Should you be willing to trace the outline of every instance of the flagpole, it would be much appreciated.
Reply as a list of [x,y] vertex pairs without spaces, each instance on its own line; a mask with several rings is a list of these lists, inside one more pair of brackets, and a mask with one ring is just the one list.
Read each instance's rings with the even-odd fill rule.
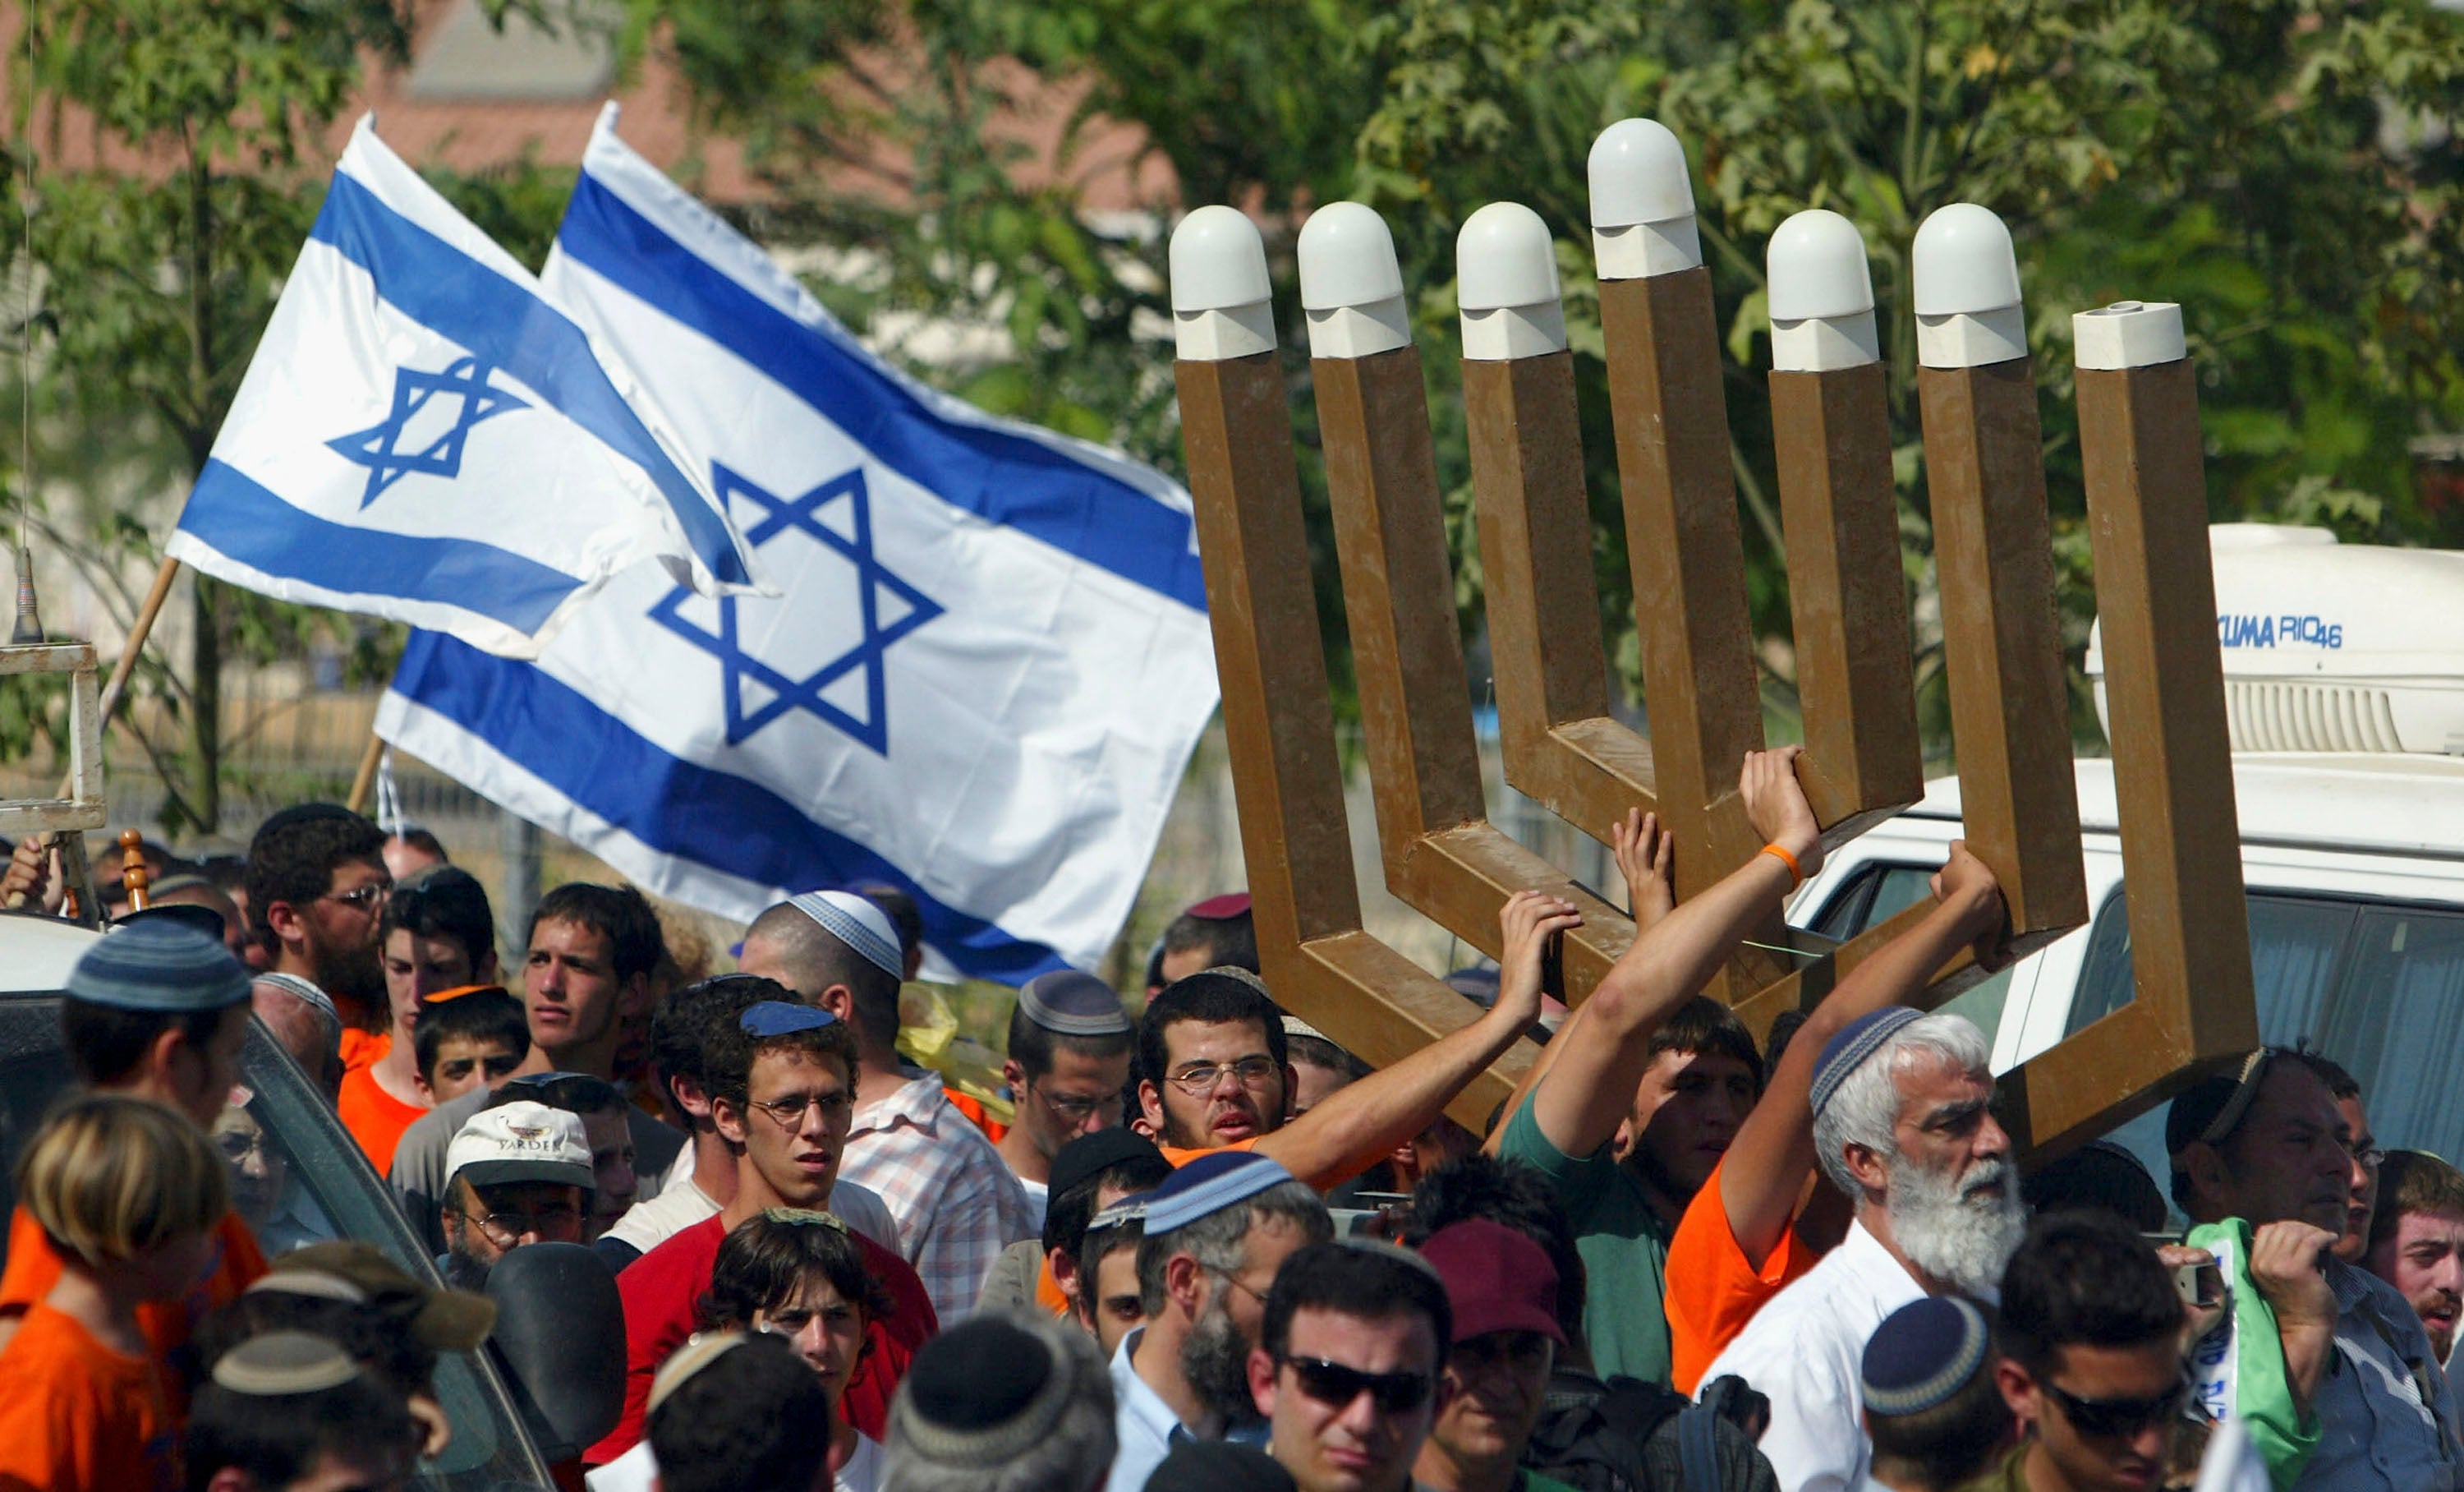
[[362,813],[374,781],[385,744],[383,739],[375,734],[372,730],[344,806],[354,814]]

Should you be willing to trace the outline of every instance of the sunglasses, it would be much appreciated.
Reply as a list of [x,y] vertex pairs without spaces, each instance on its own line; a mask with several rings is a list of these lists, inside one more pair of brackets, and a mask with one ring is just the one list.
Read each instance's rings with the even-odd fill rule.
[[2060,1405],[2073,1429],[2083,1436],[2127,1438],[2148,1427],[2179,1416],[2192,1389],[2187,1378],[2167,1392],[2151,1398],[2085,1399],[2072,1394],[2050,1383],[2039,1381],[2043,1390]]
[[1322,1404],[1336,1408],[1351,1406],[1364,1391],[1371,1394],[1379,1412],[1392,1414],[1414,1412],[1428,1400],[1435,1385],[1428,1375],[1411,1372],[1369,1372],[1324,1359],[1292,1357],[1283,1360],[1293,1371],[1303,1393]]

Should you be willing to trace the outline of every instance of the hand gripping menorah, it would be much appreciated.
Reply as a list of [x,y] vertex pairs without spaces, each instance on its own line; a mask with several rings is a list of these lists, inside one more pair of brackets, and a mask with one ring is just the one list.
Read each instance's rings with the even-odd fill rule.
[[[1760,849],[1733,788],[1744,752],[1764,746],[1714,313],[1682,145],[1657,122],[1630,118],[1603,132],[1589,157],[1594,245],[1650,738],[1612,718],[1570,352],[1550,231],[1527,207],[1496,202],[1470,215],[1457,243],[1464,401],[1506,780],[1595,839],[1639,804],[1673,832],[1680,898],[1709,885]],[[2004,1077],[2005,1117],[2023,1146],[2050,1154],[2149,1105],[2256,1038],[2193,382],[2177,305],[2125,302],[2075,317],[2079,412],[2138,997]],[[1177,388],[1261,956],[1277,1000],[1373,1062],[1388,1062],[1472,1017],[1467,1001],[1363,929],[1264,247],[1248,217],[1220,205],[1191,212],[1170,243]],[[1529,887],[1575,901],[1585,917],[1560,957],[1565,998],[1579,1003],[1636,935],[1629,918],[1487,822],[1422,380],[1391,234],[1372,209],[1339,202],[1310,215],[1297,242],[1303,304],[1384,872],[1400,901],[1494,956],[1503,900]],[[2036,407],[2016,264],[2005,226],[1984,207],[1957,203],[1928,216],[1912,246],[1923,432],[1966,837],[2004,888],[2013,955],[2042,945],[2088,918]],[[1860,233],[1838,213],[1811,210],[1783,223],[1769,248],[1771,411],[1806,745],[1799,772],[1829,843],[1842,842],[1922,795],[1922,764],[1875,303]],[[1759,1030],[1783,1008],[1806,1007],[1925,909],[1923,903],[1834,947],[1774,924],[1749,939],[1712,991]],[[1476,1129],[1529,1062],[1528,1042],[1460,1097],[1451,1112]],[[1933,1004],[1980,974],[1964,956],[1936,974]]]

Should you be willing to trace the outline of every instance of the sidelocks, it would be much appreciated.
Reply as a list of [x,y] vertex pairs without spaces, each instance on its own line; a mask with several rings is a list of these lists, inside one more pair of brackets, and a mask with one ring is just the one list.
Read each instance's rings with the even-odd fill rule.
[[[1681,896],[1708,885],[1759,849],[1732,786],[1743,752],[1764,745],[1714,312],[1683,146],[1664,126],[1632,118],[1606,129],[1589,157],[1600,311],[1651,736],[1611,717],[1575,401],[1551,233],[1529,208],[1495,202],[1469,216],[1457,241],[1463,394],[1506,777],[1522,791],[1604,843],[1629,806],[1652,808],[1676,836]],[[2256,1038],[2193,382],[2178,305],[2125,302],[2074,318],[2081,454],[2105,658],[2138,997],[2006,1078],[2013,1133],[2039,1150],[2060,1149],[2139,1111]],[[1389,1061],[1472,1016],[1466,1001],[1362,929],[1265,250],[1247,216],[1215,205],[1189,213],[1170,244],[1177,387],[1262,961],[1279,1001],[1374,1062]],[[1564,995],[1581,1000],[1635,934],[1628,919],[1486,821],[1419,352],[1390,232],[1372,209],[1337,202],[1309,216],[1296,246],[1315,394],[1386,881],[1401,901],[1493,956],[1502,901],[1527,887],[1574,900],[1586,920],[1562,949]],[[2087,919],[2035,384],[2010,234],[1988,209],[1954,203],[1926,217],[1912,245],[1920,403],[1966,835],[2005,889],[2014,952],[2040,946]],[[1771,402],[1807,746],[1801,774],[1829,840],[1843,841],[1922,795],[1922,768],[1875,304],[1860,232],[1838,213],[1812,210],[1782,223],[1770,243]],[[1754,1026],[1818,996],[1922,906],[1833,948],[1775,924],[1749,939],[1715,989]],[[1527,1046],[1464,1092],[1454,1117],[1478,1126],[1529,1062]],[[1962,959],[1937,974],[1935,1003],[1979,974]]]

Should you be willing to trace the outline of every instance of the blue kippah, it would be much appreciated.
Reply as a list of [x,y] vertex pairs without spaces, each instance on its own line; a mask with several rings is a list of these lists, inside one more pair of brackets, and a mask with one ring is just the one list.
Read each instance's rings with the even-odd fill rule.
[[1179,1168],[1148,1195],[1147,1233],[1152,1236],[1173,1232],[1280,1184],[1295,1179],[1290,1171],[1270,1158],[1241,1150],[1221,1150],[1208,1153]]
[[1038,974],[1019,990],[1018,1008],[1031,1023],[1055,1034],[1075,1036],[1095,1036],[1129,1034],[1133,1028],[1116,992],[1101,980],[1073,969]]
[[177,1013],[219,1010],[250,999],[251,972],[217,940],[169,919],[148,919],[128,924],[105,935],[79,958],[67,980],[66,993],[80,1001],[132,1011]]
[[1954,1297],[1928,1297],[1895,1310],[1873,1331],[1860,1359],[1864,1407],[1875,1414],[1914,1414],[1941,1404],[1969,1381],[1987,1360],[1990,1334],[1982,1314],[1968,1301]]
[[1816,1060],[1811,1091],[1812,1111],[1818,1117],[1842,1082],[1903,1027],[1922,1017],[1922,1013],[1904,1006],[1885,1006],[1850,1023],[1826,1042]]
[[739,1020],[740,1029],[748,1035],[759,1038],[780,1036],[799,1032],[825,1028],[836,1023],[836,1017],[826,1011],[816,1007],[766,999],[744,1009]]

